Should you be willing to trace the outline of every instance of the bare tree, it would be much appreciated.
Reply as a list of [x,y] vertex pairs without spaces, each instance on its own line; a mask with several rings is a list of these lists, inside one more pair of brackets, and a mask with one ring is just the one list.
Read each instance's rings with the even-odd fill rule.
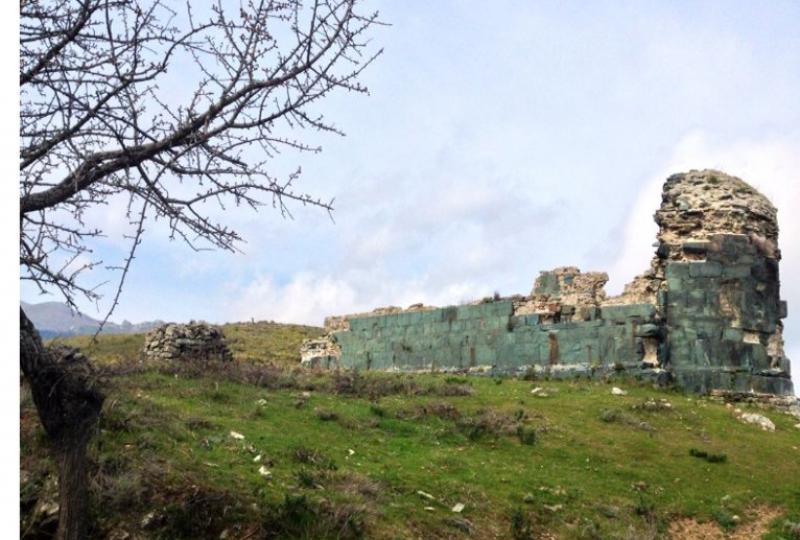
[[[320,149],[299,139],[303,129],[340,133],[337,127],[313,110],[316,103],[336,89],[366,94],[358,76],[382,51],[369,52],[368,31],[378,23],[377,13],[360,14],[357,0],[218,0],[200,10],[194,0],[176,10],[176,2],[157,0],[20,0],[20,139],[20,279],[32,281],[43,291],[59,291],[73,308],[79,295],[95,300],[99,293],[81,277],[100,262],[91,260],[91,242],[104,232],[87,226],[86,215],[97,205],[123,200],[131,226],[129,255],[118,268],[121,279],[112,304],[112,311],[148,220],[166,220],[171,235],[197,250],[205,246],[234,250],[241,236],[214,217],[231,206],[258,209],[268,203],[286,216],[292,202],[332,211],[332,203],[294,190],[300,170],[283,178],[270,172],[270,160],[285,149],[316,153]],[[44,347],[33,325],[20,309],[21,368],[30,385],[40,419],[54,445],[60,468],[59,538],[85,537],[86,480],[85,447],[102,405],[103,395],[93,387],[84,361],[74,354],[55,354]]]

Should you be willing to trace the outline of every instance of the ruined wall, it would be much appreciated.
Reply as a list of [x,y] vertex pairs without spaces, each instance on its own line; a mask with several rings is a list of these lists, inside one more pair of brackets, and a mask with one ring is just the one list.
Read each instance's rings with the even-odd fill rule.
[[228,347],[223,333],[218,327],[201,322],[192,322],[185,324],[167,323],[152,330],[145,335],[145,341],[142,351],[143,360],[152,362],[173,361],[228,361],[232,359],[232,355]]
[[[568,320],[553,322],[551,315],[529,314],[515,315],[513,300],[501,300],[482,304],[449,307],[422,312],[414,312],[350,319],[350,330],[333,334],[334,342],[340,347],[342,364],[347,367],[387,370],[463,370],[513,374],[521,374],[531,369],[557,376],[608,370],[641,369],[646,356],[644,342],[647,337],[659,333],[654,305],[623,305],[585,311],[582,320]],[[574,313],[574,306],[568,306],[567,311]]]
[[311,347],[325,351],[329,365],[363,369],[398,370],[460,370],[515,374],[531,370],[562,376],[624,371],[630,374],[671,378],[686,389],[703,392],[714,389],[789,395],[792,391],[788,360],[784,357],[781,319],[786,317],[786,304],[780,300],[778,232],[775,207],[762,195],[741,180],[717,171],[706,170],[674,175],[667,180],[655,219],[660,226],[656,253],[647,272],[634,280],[620,297],[607,298],[603,288],[609,277],[599,272],[582,273],[572,266],[541,273],[529,295],[443,308],[416,305],[408,310],[384,308],[371,313],[328,318],[328,337]]

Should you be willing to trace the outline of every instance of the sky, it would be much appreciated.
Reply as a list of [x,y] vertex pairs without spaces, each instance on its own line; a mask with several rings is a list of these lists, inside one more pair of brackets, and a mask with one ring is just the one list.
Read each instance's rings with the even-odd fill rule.
[[[324,150],[318,155],[284,153],[273,162],[279,172],[302,166],[299,190],[335,200],[333,219],[316,208],[292,207],[292,220],[269,209],[231,213],[226,219],[246,240],[241,253],[196,252],[168,239],[161,225],[150,223],[112,320],[203,320],[218,322],[263,319],[320,325],[325,316],[419,302],[442,306],[493,294],[528,294],[539,271],[565,265],[610,272],[609,293],[620,292],[624,283],[648,267],[657,230],[651,218],[660,201],[660,186],[670,173],[713,167],[742,178],[769,196],[778,207],[782,250],[782,296],[790,303],[785,335],[796,374],[800,367],[800,279],[800,203],[800,3],[794,1],[750,2],[648,2],[372,1],[388,26],[373,32],[374,45],[386,51],[363,76],[371,95],[334,95],[317,107],[348,136],[301,134]],[[95,256],[109,263],[125,255],[130,227],[113,203],[86,217],[109,234],[95,245]],[[101,318],[113,296],[113,285],[105,285],[106,296],[99,306],[83,305],[86,314]],[[22,300],[33,302],[58,299],[40,296],[23,284]],[[101,271],[91,277],[98,283],[110,278]]]

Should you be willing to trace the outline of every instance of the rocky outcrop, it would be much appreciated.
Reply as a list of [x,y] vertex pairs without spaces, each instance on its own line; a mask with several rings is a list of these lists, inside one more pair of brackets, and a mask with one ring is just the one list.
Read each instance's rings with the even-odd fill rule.
[[146,334],[142,353],[144,361],[229,361],[233,358],[220,328],[203,322],[193,321],[187,324],[168,323],[158,327]]

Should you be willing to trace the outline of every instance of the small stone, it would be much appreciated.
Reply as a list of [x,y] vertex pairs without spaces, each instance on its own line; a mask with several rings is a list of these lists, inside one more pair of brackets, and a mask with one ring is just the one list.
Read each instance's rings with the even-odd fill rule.
[[261,461],[263,455],[259,454],[258,455],[254,457],[253,462],[257,463]]
[[794,427],[798,429],[800,429],[800,423],[799,423],[794,426]]
[[261,476],[268,479],[271,478],[272,474],[265,465],[261,465],[258,471]]
[[45,516],[52,516],[58,514],[60,510],[60,505],[56,502],[48,502],[46,501],[41,504],[39,508],[40,513]]
[[523,498],[523,502],[527,504],[531,504],[535,502],[536,499],[532,493],[527,493]]
[[156,523],[157,519],[157,515],[155,511],[150,511],[143,517],[140,523],[141,529],[146,529],[150,527]]
[[465,506],[463,503],[457,503],[451,508],[452,512],[456,513],[460,513],[464,510]]
[[422,497],[427,499],[430,500],[436,500],[434,496],[430,494],[420,490],[419,489],[416,493]]
[[427,511],[435,511],[435,508],[431,506],[426,506],[423,508]]
[[755,413],[745,413],[738,417],[742,422],[757,425],[762,429],[766,431],[775,432],[775,426],[773,422],[765,416]]
[[623,396],[627,395],[627,392],[623,390],[618,387],[613,387],[611,391],[611,394],[617,396]]
[[237,440],[241,440],[245,439],[245,436],[242,434],[235,431],[231,431],[230,433],[230,437]]

